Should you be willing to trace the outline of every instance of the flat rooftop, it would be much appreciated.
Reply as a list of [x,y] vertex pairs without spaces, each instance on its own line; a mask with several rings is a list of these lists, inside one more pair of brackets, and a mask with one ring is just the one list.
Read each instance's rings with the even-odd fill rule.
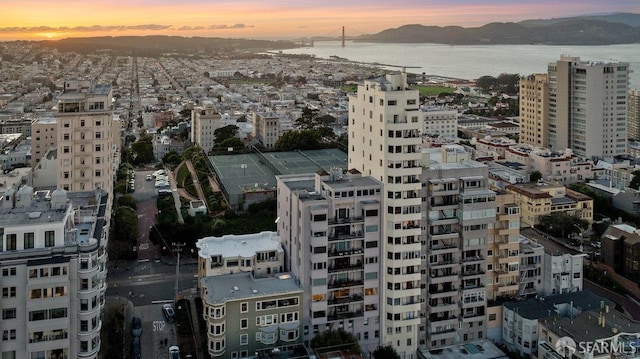
[[303,290],[296,278],[289,274],[284,273],[274,277],[256,279],[247,272],[224,275],[212,276],[201,278],[201,284],[206,288],[207,292],[205,299],[208,303],[217,303],[221,304],[233,300],[238,300],[296,293],[302,294]]
[[232,257],[240,257],[247,258],[252,257],[255,253],[271,251],[283,252],[280,239],[276,232],[265,231],[259,233],[240,235],[225,235],[221,237],[205,237],[197,241],[196,246],[199,250],[198,253],[201,258],[208,258],[219,255],[225,258]]
[[[544,247],[545,253],[555,256],[566,254],[575,255],[580,255],[585,256],[586,254],[579,252],[571,248],[560,243],[553,238],[549,235],[543,232],[530,228],[522,228],[520,234],[530,240],[535,242]],[[557,239],[561,241],[563,239]]]
[[511,310],[516,312],[521,316],[528,319],[537,319],[546,318],[559,315],[564,315],[568,316],[568,312],[558,307],[563,304],[568,304],[580,312],[603,308],[608,305],[612,310],[615,303],[608,299],[597,295],[587,290],[582,291],[560,294],[537,299],[532,298],[524,301],[518,301],[506,302],[502,305]]
[[430,350],[420,349],[418,352],[420,357],[426,359],[506,359],[509,357],[495,345],[487,340],[473,342],[446,347],[441,349]]

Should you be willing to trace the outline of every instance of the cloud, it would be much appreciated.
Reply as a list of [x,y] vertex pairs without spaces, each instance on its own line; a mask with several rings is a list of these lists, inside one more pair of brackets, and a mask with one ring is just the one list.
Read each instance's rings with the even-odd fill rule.
[[203,30],[206,28],[204,26],[182,26],[178,28],[177,29],[177,30],[184,31]]
[[235,29],[252,28],[255,26],[251,25],[247,25],[239,23],[240,24],[235,24],[230,26],[228,25],[211,25],[207,27],[208,30],[212,30],[231,29]]
[[156,31],[165,30],[171,28],[171,25],[147,24],[143,24],[139,25],[126,25],[106,26],[102,25],[82,26],[69,27],[65,26],[61,27],[39,26],[31,27],[0,27],[0,33],[5,33],[20,32],[24,33],[43,32],[65,32],[69,31],[80,32],[96,32],[115,31],[138,30],[143,30]]

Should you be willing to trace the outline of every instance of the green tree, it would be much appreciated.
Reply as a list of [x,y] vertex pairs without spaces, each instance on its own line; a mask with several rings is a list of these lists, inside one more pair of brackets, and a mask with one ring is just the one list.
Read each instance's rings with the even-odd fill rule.
[[631,173],[633,177],[629,184],[629,187],[638,190],[640,187],[640,170],[636,170]]
[[214,131],[215,140],[214,141],[214,146],[219,147],[223,147],[221,144],[226,140],[231,138],[235,138],[235,137],[239,130],[239,127],[235,125],[228,125],[219,128]]
[[137,245],[139,236],[138,227],[138,219],[136,211],[132,208],[127,206],[120,206],[115,210],[113,232],[115,240],[127,242],[132,245]]
[[307,130],[295,130],[289,131],[280,137],[276,143],[275,148],[281,151],[302,150],[318,149],[323,147],[320,140],[321,138],[319,131],[306,129]]
[[530,182],[536,182],[541,179],[543,177],[541,172],[536,170],[536,171],[531,172],[530,177]]
[[320,123],[318,119],[318,109],[313,109],[309,107],[305,107],[302,114],[299,118],[295,120],[295,124],[298,128],[303,129],[313,129],[317,127]]
[[504,91],[504,92],[512,94],[517,92],[518,88],[518,84],[520,79],[520,74],[512,74],[502,73],[497,77],[496,81],[498,86],[500,90]]
[[181,162],[182,158],[178,152],[174,151],[170,151],[163,157],[162,162],[166,164],[178,164]]
[[380,346],[373,351],[371,356],[375,359],[401,359],[400,355],[398,354],[392,346],[388,345],[384,346]]
[[360,347],[356,338],[352,333],[348,332],[341,328],[337,330],[329,330],[319,333],[312,338],[311,343],[311,347],[319,353],[337,350],[347,350],[356,353],[360,353]]
[[244,142],[238,138],[236,137],[230,137],[232,138],[228,138],[221,142],[219,146],[223,148],[227,148],[231,147],[236,148],[240,147],[244,147]]
[[557,214],[552,214],[540,216],[537,227],[543,231],[550,234],[555,237],[564,238],[569,238],[574,234],[579,234],[589,228],[589,222],[580,218],[563,213],[555,213]]
[[492,76],[480,76],[476,81],[476,86],[482,90],[484,91],[488,91],[494,89],[497,85],[498,83],[496,78]]
[[131,208],[135,210],[137,209],[137,207],[135,199],[131,195],[127,194],[124,195],[118,198],[118,206],[126,206]]
[[133,163],[137,165],[138,164],[144,164],[154,162],[153,147],[152,140],[154,138],[150,135],[142,135],[138,140],[131,145],[132,154],[133,158]]

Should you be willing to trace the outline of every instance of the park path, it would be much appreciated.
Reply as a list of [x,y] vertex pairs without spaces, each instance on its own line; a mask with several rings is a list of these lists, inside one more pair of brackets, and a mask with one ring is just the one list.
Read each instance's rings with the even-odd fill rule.
[[197,173],[191,161],[192,160],[187,160],[183,163],[186,163],[188,169],[191,175],[194,186],[195,185],[198,196],[204,203],[207,208],[207,212],[208,211],[208,207],[206,199],[197,175]]

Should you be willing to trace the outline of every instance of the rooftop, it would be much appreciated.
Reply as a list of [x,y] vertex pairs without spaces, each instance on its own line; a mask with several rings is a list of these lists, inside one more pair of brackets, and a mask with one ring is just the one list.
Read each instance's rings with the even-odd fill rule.
[[249,258],[259,252],[273,251],[282,252],[281,242],[276,232],[271,232],[265,231],[259,233],[240,235],[225,235],[221,237],[206,237],[197,241],[196,246],[199,250],[198,253],[201,258],[209,258],[213,256],[221,255],[226,258],[231,257],[236,257]]
[[569,316],[569,307],[565,308],[560,307],[561,304],[568,304],[580,312],[602,308],[606,306],[613,308],[615,303],[608,299],[597,295],[589,291],[585,290],[584,291],[567,293],[537,299],[533,298],[523,301],[504,302],[503,306],[508,309],[516,312],[522,317],[529,319],[540,319],[559,315],[562,316]]
[[572,317],[554,317],[545,319],[542,324],[552,331],[560,336],[570,336],[576,343],[583,342],[593,342],[599,339],[606,339],[624,333],[631,333],[637,337],[640,332],[640,324],[633,322],[621,313],[611,308],[610,310],[598,309],[583,312]]
[[521,235],[527,239],[533,241],[542,246],[547,254],[554,256],[558,256],[566,254],[577,256],[585,256],[585,254],[577,252],[577,251],[560,243],[555,240],[549,235],[543,232],[531,228],[521,229]]
[[509,357],[496,346],[488,340],[483,340],[464,344],[460,344],[440,349],[429,350],[419,349],[419,356],[426,359],[505,359]]
[[201,283],[206,289],[206,293],[205,300],[209,303],[222,303],[233,300],[237,300],[297,293],[302,294],[303,290],[300,286],[298,280],[289,274],[281,274],[277,277],[272,277],[257,279],[247,272],[201,278]]

